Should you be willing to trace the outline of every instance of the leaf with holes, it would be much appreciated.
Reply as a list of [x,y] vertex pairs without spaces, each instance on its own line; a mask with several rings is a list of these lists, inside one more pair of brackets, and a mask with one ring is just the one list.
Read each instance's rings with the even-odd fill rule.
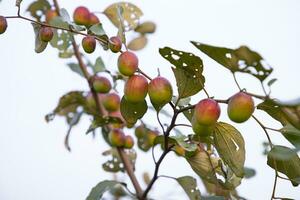
[[[125,169],[122,161],[116,149],[114,148],[113,147],[112,149],[105,151],[101,154],[104,156],[111,156],[111,159],[110,159],[106,162],[102,164],[103,169],[108,172],[118,172],[120,171],[125,172]],[[135,151],[132,149],[129,150],[125,152],[127,155],[130,161],[133,166],[135,165],[136,157],[137,156]]]
[[31,23],[33,27],[35,35],[35,51],[36,53],[40,53],[44,51],[46,48],[48,44],[48,42],[44,42],[40,40],[40,37],[39,32],[41,28],[41,26],[35,23]]
[[32,2],[27,9],[27,11],[29,11],[31,16],[35,18],[38,22],[41,22],[41,18],[45,15],[46,11],[50,9],[51,7],[50,3],[46,0],[37,0],[33,2]]
[[263,110],[276,120],[280,122],[284,126],[288,124],[291,124],[296,128],[300,130],[300,103],[298,99],[294,101],[290,102],[281,102],[269,99],[268,99],[258,105],[257,108]]
[[287,124],[287,125],[280,129],[280,131],[285,138],[292,144],[294,145],[297,150],[300,150],[300,130],[296,128],[289,124]]
[[125,187],[127,187],[128,186],[124,183],[119,182],[110,180],[105,180],[99,183],[94,187],[93,187],[88,196],[86,199],[87,200],[98,200],[102,199],[103,194],[106,192],[111,190],[115,187],[121,185]]
[[275,145],[268,154],[267,158],[268,158],[267,164],[272,168],[286,175],[291,181],[293,185],[294,186],[298,186],[300,183],[300,159],[295,151],[287,147],[283,146]]
[[122,2],[118,3],[115,3],[111,5],[104,10],[104,13],[117,28],[119,28],[120,23],[120,19],[118,13],[118,7],[121,7],[122,9],[122,14],[123,22],[122,22],[126,31],[132,30],[137,27],[139,22],[139,18],[143,15],[142,11],[136,6],[134,4],[126,2]]
[[191,200],[199,200],[201,199],[201,195],[199,189],[198,190],[196,179],[190,176],[185,176],[177,178],[176,179],[177,181],[181,187],[182,187],[189,198]]
[[142,35],[143,36],[140,36],[136,38],[135,38],[129,42],[127,46],[128,48],[129,49],[135,51],[141,50],[142,49],[146,46],[147,42],[147,37]]
[[134,103],[127,101],[125,97],[123,97],[121,101],[120,108],[121,113],[123,117],[127,122],[131,124],[135,124],[137,120],[142,118],[146,112],[148,107],[146,101],[144,100],[140,102]]
[[179,99],[188,97],[196,94],[203,89],[205,80],[204,76],[202,75],[203,69],[203,64],[201,59],[193,54],[188,52],[179,51],[168,47],[158,49],[161,56],[167,60],[177,68],[172,68],[174,75],[175,75],[178,89]]
[[257,52],[251,50],[246,46],[241,46],[236,49],[232,49],[221,47],[212,46],[205,44],[197,42],[190,42],[204,53],[214,60],[228,69],[232,72],[238,72],[247,73],[252,75],[257,78],[261,81],[263,81],[271,74],[273,70]]
[[215,146],[218,152],[218,153],[224,162],[228,164],[228,165],[234,173],[235,174],[239,177],[243,177],[244,173],[245,153],[245,145],[244,140],[240,132],[235,128],[231,125],[223,122],[218,122],[215,128],[213,133],[214,141]]

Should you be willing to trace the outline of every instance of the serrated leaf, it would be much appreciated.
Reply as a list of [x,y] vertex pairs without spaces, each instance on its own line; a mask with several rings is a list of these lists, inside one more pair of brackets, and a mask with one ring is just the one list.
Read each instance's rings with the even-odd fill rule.
[[[115,3],[111,5],[104,10],[104,13],[117,28],[119,28],[120,24],[120,23],[124,23],[123,24],[126,32],[127,31],[131,30],[137,27],[139,20],[139,19],[143,14],[141,10],[138,7],[131,3],[127,2],[122,2],[118,3]],[[121,7],[122,9],[122,14],[123,22],[121,22],[118,14],[118,7]]]
[[51,7],[50,3],[46,0],[37,0],[33,2],[32,2],[27,9],[27,11],[29,11],[31,16],[34,17],[39,23],[41,20],[41,19],[46,12],[46,11],[50,9]]
[[136,123],[137,120],[143,117],[147,110],[147,104],[145,100],[144,100],[140,102],[134,103],[127,101],[125,97],[123,95],[120,106],[120,110],[123,117],[128,123],[132,124]]
[[219,155],[222,159],[231,169],[238,177],[243,177],[244,175],[245,152],[245,145],[244,140],[240,132],[235,128],[231,125],[223,122],[218,122],[215,127],[215,129],[213,133],[214,139],[214,143]]
[[136,38],[135,38],[129,42],[127,46],[128,48],[129,49],[135,51],[141,50],[142,49],[147,45],[147,41],[148,41],[146,37],[142,35],[143,36],[140,36]]
[[269,87],[275,83],[278,79],[276,78],[271,79],[270,82],[269,80],[267,84]]
[[286,126],[281,129],[280,130],[280,131],[285,138],[292,144],[296,147],[297,150],[300,150],[300,130],[296,128],[289,124],[286,125]]
[[76,73],[82,77],[84,77],[84,75],[78,63],[68,63],[67,65],[72,71]]
[[113,189],[115,186],[120,185],[125,186],[126,188],[126,184],[124,183],[119,182],[110,180],[106,180],[99,183],[94,187],[93,187],[91,191],[86,199],[87,200],[101,200],[102,197],[104,193],[108,191]]
[[222,47],[218,47],[205,44],[197,42],[190,42],[194,45],[200,50],[214,60],[228,69],[232,72],[241,72],[250,74],[257,78],[261,81],[263,81],[271,74],[273,70],[270,66],[266,64],[263,58],[256,52],[251,50],[246,46],[241,46],[236,49],[231,49]]
[[267,158],[268,158],[267,164],[272,168],[286,175],[291,181],[294,186],[298,186],[300,183],[300,159],[295,151],[287,147],[283,146],[275,145],[268,154]]
[[135,30],[135,32],[142,33],[140,34],[154,33],[156,29],[156,24],[150,21],[146,21],[148,22],[144,22],[136,27]]
[[161,56],[167,60],[177,68],[172,68],[174,74],[176,78],[179,96],[178,98],[185,98],[194,95],[203,89],[205,80],[204,76],[202,75],[203,69],[203,64],[201,59],[193,54],[188,52],[179,51],[168,47],[158,49]]
[[190,176],[185,176],[177,178],[176,179],[177,181],[181,187],[182,187],[189,198],[191,200],[199,200],[201,199],[201,195],[199,189],[198,190],[196,179]]
[[97,23],[99,24],[95,24],[89,28],[90,31],[97,36],[102,36],[106,34],[101,23]]
[[33,27],[35,35],[35,51],[36,53],[40,53],[44,51],[46,48],[48,44],[48,42],[44,42],[40,40],[40,36],[39,34],[41,27],[41,26],[35,23],[31,23]]
[[95,74],[99,72],[104,72],[106,70],[105,65],[101,57],[98,57],[96,60],[95,65],[92,67]]

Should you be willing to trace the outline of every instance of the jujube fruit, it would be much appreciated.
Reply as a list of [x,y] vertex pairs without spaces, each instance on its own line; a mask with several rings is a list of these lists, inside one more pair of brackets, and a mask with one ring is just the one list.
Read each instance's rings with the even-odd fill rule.
[[111,93],[106,95],[105,96],[102,101],[103,105],[106,110],[110,112],[115,111],[117,111],[119,109],[120,105],[120,99],[119,95],[118,95],[115,93]]
[[90,12],[86,7],[82,6],[76,8],[73,14],[73,19],[76,24],[81,25],[89,26],[90,24]]
[[41,41],[46,42],[52,41],[51,40],[53,37],[53,32],[52,28],[48,27],[42,27],[39,32],[39,34]]
[[108,137],[110,144],[115,147],[120,147],[124,146],[125,142],[125,137],[124,132],[120,129],[114,129],[110,131]]
[[116,53],[120,51],[122,46],[122,42],[120,38],[115,36],[113,38],[112,36],[109,40],[109,47],[112,52]]
[[126,76],[130,76],[134,74],[134,73],[138,68],[138,60],[137,56],[133,53],[129,51],[125,51],[119,56],[118,61],[118,68],[120,73]]
[[135,136],[138,138],[142,138],[147,134],[147,130],[145,126],[143,125],[138,125],[140,126],[136,127],[135,132]]
[[2,34],[6,31],[7,27],[7,21],[5,17],[1,16],[0,17],[0,34]]
[[51,20],[58,16],[58,12],[57,14],[56,10],[48,10],[46,13],[46,23],[50,23]]
[[125,137],[124,148],[131,149],[133,147],[134,143],[134,142],[133,138],[129,135],[128,135],[126,136]]
[[209,99],[204,99],[199,102],[195,107],[194,112],[194,116],[193,116],[196,123],[198,123],[202,125],[206,125],[207,126],[212,125],[216,123],[220,115],[220,108],[218,104],[215,100],[211,99],[207,98]]
[[90,26],[100,23],[100,21],[98,17],[93,13],[90,13]]
[[125,84],[124,91],[124,95],[126,99],[127,100],[131,102],[139,102],[144,100],[147,94],[148,88],[148,83],[146,79],[141,75],[134,75],[130,77]]
[[150,145],[151,146],[155,145],[154,144],[155,139],[159,134],[157,131],[149,130],[147,134],[147,138]]
[[168,80],[164,78],[159,76],[159,77],[154,78],[149,84],[148,88],[148,92],[151,102],[156,103],[154,104],[162,106],[164,105],[171,101],[173,93],[172,87],[169,81]]
[[197,134],[197,135],[205,137],[210,135],[213,131],[214,129],[214,125],[203,125],[197,122],[196,120],[192,119],[191,125],[192,123],[192,128],[195,134]]
[[96,47],[96,41],[94,37],[92,36],[87,36],[83,38],[82,43],[83,48],[86,53],[93,53]]
[[98,93],[108,93],[111,89],[112,87],[110,81],[105,77],[98,76],[94,76],[92,79],[92,81],[93,89]]
[[254,102],[251,96],[243,92],[239,92],[231,97],[229,100],[227,110],[228,115],[231,120],[235,122],[240,123],[244,122],[249,119],[254,111]]

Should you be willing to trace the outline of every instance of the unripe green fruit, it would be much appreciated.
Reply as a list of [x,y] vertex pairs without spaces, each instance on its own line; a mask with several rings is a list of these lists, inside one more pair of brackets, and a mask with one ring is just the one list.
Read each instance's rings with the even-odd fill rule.
[[105,109],[110,112],[115,111],[117,111],[119,109],[120,105],[120,99],[119,95],[118,95],[115,93],[109,93],[111,94],[107,94],[103,99],[102,102]]
[[90,26],[100,23],[100,20],[99,19],[95,14],[91,13],[90,14]]
[[122,42],[120,38],[115,36],[116,37],[111,37],[109,41],[109,47],[112,52],[116,53],[120,51],[122,46]]
[[230,119],[235,122],[240,123],[247,121],[251,116],[254,111],[254,102],[251,96],[243,92],[239,92],[231,97],[228,103],[227,112]]
[[215,100],[211,99],[203,99],[196,105],[194,111],[194,115],[193,117],[196,123],[198,123],[202,125],[208,126],[212,125],[216,123],[220,115],[220,108],[218,104]]
[[133,147],[134,143],[134,142],[133,138],[129,135],[125,136],[125,139],[124,148],[131,149]]
[[210,135],[212,133],[214,129],[214,125],[210,125],[210,126],[203,125],[197,122],[196,120],[192,119],[192,128],[195,134],[197,134],[197,135],[205,137]]
[[125,142],[125,137],[124,132],[120,129],[114,129],[110,131],[108,137],[109,140],[111,145],[115,147],[120,147],[124,146]]
[[128,51],[125,51],[119,56],[118,61],[118,68],[120,73],[126,76],[130,76],[134,74],[134,73],[138,68],[138,60],[137,56],[133,53]]
[[126,99],[127,100],[131,102],[139,102],[144,100],[147,94],[148,88],[148,84],[147,79],[140,75],[132,75],[127,81],[124,88],[124,95]]
[[112,87],[110,82],[106,77],[94,76],[92,79],[93,89],[98,93],[108,93],[111,89]]
[[147,130],[144,125],[138,125],[140,126],[136,127],[135,132],[135,136],[138,138],[142,138],[147,134]]
[[151,147],[152,146],[154,145],[155,138],[160,134],[156,131],[149,130],[147,134],[148,141]]
[[93,53],[96,47],[96,41],[94,37],[92,36],[87,36],[83,38],[82,43],[83,48],[86,53]]
[[48,42],[52,40],[51,39],[53,38],[53,32],[52,28],[48,27],[42,27],[39,32],[40,40],[44,42]]
[[48,23],[49,24],[51,20],[58,16],[58,12],[57,14],[56,10],[48,10],[46,13],[46,23]]
[[81,6],[76,8],[73,14],[73,19],[76,24],[81,25],[89,26],[90,24],[90,11],[85,7]]
[[6,31],[7,27],[7,21],[5,17],[1,16],[0,17],[0,34],[2,34]]
[[149,84],[148,88],[148,92],[151,102],[157,105],[162,106],[166,104],[171,101],[173,93],[172,87],[170,83],[167,79],[164,78],[159,76],[159,77],[154,78]]

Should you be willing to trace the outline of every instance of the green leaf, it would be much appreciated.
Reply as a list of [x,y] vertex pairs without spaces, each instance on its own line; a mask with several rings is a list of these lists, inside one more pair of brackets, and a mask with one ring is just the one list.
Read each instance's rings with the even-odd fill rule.
[[84,77],[84,75],[78,63],[68,63],[67,65],[72,71],[76,73],[82,77]]
[[106,68],[104,63],[101,57],[98,57],[96,60],[95,65],[92,67],[95,74],[99,72],[103,72],[106,71]]
[[175,136],[170,136],[170,138],[174,139],[177,143],[178,145],[182,147],[187,151],[193,152],[197,150],[197,144],[193,143],[186,142],[185,140],[189,139],[188,138],[188,137],[182,134],[178,134]]
[[214,143],[218,153],[224,162],[228,164],[228,165],[234,173],[235,174],[239,177],[243,177],[244,175],[245,152],[245,145],[244,140],[240,132],[235,128],[231,125],[223,122],[218,122],[213,133],[214,139]]
[[129,49],[135,51],[141,50],[142,49],[147,45],[147,41],[148,41],[146,37],[142,35],[140,36],[136,38],[135,38],[129,42],[127,46],[128,48]]
[[251,178],[255,176],[256,174],[256,173],[255,169],[250,168],[248,167],[244,167],[244,177],[247,178]]
[[148,22],[145,22],[141,24],[136,27],[135,32],[142,33],[140,34],[154,33],[156,29],[156,24],[150,21],[146,21]]
[[74,54],[74,50],[72,49],[66,49],[68,50],[64,50],[60,52],[59,53],[59,58],[65,58],[63,59],[67,58],[71,58]]
[[275,83],[278,79],[274,78],[270,80],[270,82],[269,80],[267,84],[269,87]]
[[300,130],[296,128],[289,124],[286,125],[286,126],[281,129],[280,130],[280,131],[285,138],[292,144],[296,147],[297,150],[300,150]]
[[176,78],[179,96],[178,98],[185,98],[196,94],[203,89],[205,80],[204,76],[202,75],[203,69],[203,64],[201,59],[193,54],[188,52],[179,51],[172,49],[168,47],[158,49],[161,56],[167,60],[177,68],[172,68],[174,74]]
[[214,60],[228,69],[232,72],[238,72],[247,73],[252,75],[257,78],[261,81],[263,81],[272,73],[273,69],[265,63],[264,59],[256,52],[251,50],[246,46],[241,46],[236,49],[232,49],[220,47],[212,46],[205,44],[197,42],[190,42],[204,53]]
[[[108,172],[121,172],[119,171],[125,172],[125,169],[122,161],[116,149],[114,148],[111,149],[106,151],[105,151],[101,154],[104,156],[111,156],[111,159],[110,159],[106,162],[102,164],[103,169]],[[135,165],[136,157],[137,156],[135,151],[132,149],[129,150],[125,152],[127,155],[133,167]]]
[[44,51],[46,48],[48,44],[48,42],[44,42],[40,40],[39,32],[41,28],[41,26],[35,23],[31,23],[33,27],[35,35],[35,51],[36,53],[40,53]]
[[191,200],[199,200],[201,199],[201,195],[199,189],[198,190],[196,179],[190,176],[184,176],[182,177],[176,178],[177,181],[184,190],[189,198]]
[[220,196],[202,196],[201,200],[226,200],[224,197]]
[[101,200],[102,197],[104,193],[108,191],[113,189],[115,187],[119,185],[125,186],[126,188],[126,184],[124,183],[118,182],[116,181],[106,180],[99,183],[94,187],[92,189],[90,193],[86,199],[87,200]]
[[283,146],[275,145],[268,154],[267,158],[268,158],[267,164],[272,168],[286,175],[291,181],[293,185],[294,186],[298,186],[300,183],[300,159],[295,151],[287,147]]
[[33,2],[32,2],[27,9],[27,11],[29,11],[31,16],[35,18],[38,22],[40,22],[42,17],[45,15],[46,11],[50,9],[51,7],[50,3],[46,0],[37,0]]
[[99,24],[96,24],[90,27],[89,30],[94,34],[97,36],[102,36],[106,34],[101,23],[97,23]]
[[123,97],[121,101],[120,108],[121,113],[124,118],[127,122],[131,124],[135,124],[137,120],[143,117],[147,110],[147,104],[145,100],[144,100],[140,102],[134,103],[127,101],[125,97]]
[[118,13],[118,7],[121,7],[122,9],[122,14],[123,22],[122,22],[126,31],[132,30],[137,27],[139,22],[139,18],[143,15],[142,11],[136,6],[134,4],[127,2],[122,2],[118,3],[115,3],[111,5],[104,10],[104,13],[117,28],[119,28],[120,23],[120,19]]

